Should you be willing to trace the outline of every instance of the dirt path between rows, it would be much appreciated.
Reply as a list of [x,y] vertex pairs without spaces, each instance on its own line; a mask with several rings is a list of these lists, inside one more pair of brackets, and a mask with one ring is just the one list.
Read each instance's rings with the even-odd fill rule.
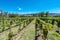
[[[12,40],[20,40],[22,36],[26,31],[30,29],[30,30],[33,29],[35,30],[35,18],[29,25],[17,34],[17,35],[12,38]],[[34,33],[34,35],[35,35],[35,34]],[[26,36],[27,36],[27,35],[26,34]],[[34,39],[34,38],[33,37],[33,39]]]

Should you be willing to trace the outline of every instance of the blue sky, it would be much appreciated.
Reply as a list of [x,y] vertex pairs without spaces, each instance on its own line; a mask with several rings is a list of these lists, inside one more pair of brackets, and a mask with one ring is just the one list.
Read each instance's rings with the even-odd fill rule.
[[4,11],[13,12],[26,13],[32,13],[44,11],[47,11],[55,13],[60,13],[60,0],[0,0],[0,9],[2,9]]

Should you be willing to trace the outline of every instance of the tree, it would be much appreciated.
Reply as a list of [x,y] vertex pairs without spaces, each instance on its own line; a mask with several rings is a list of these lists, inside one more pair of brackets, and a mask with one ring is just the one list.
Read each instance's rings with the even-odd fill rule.
[[0,11],[0,16],[2,16],[3,12],[1,8]]
[[17,14],[11,13],[13,14],[9,14],[9,17],[19,17],[19,15]]
[[46,12],[46,17],[48,17],[48,13],[50,12]]
[[44,16],[44,12],[40,12],[42,13],[39,13],[39,16],[43,17]]
[[8,17],[8,12],[4,12],[3,15],[4,17]]

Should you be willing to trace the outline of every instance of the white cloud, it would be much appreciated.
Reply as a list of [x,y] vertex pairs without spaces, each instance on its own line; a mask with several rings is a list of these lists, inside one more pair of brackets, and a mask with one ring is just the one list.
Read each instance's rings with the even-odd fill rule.
[[18,10],[22,10],[22,8],[18,8]]

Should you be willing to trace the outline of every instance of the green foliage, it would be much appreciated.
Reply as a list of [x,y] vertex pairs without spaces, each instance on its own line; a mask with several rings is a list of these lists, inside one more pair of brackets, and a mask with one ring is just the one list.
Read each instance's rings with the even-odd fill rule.
[[53,26],[55,20],[53,18],[52,23]]
[[60,21],[58,21],[58,24],[57,24],[60,29]]
[[44,38],[47,38],[48,32],[48,30],[47,29],[43,29],[43,34]]
[[12,33],[10,29],[8,36],[8,40],[12,40],[11,39],[13,36],[13,31]]

